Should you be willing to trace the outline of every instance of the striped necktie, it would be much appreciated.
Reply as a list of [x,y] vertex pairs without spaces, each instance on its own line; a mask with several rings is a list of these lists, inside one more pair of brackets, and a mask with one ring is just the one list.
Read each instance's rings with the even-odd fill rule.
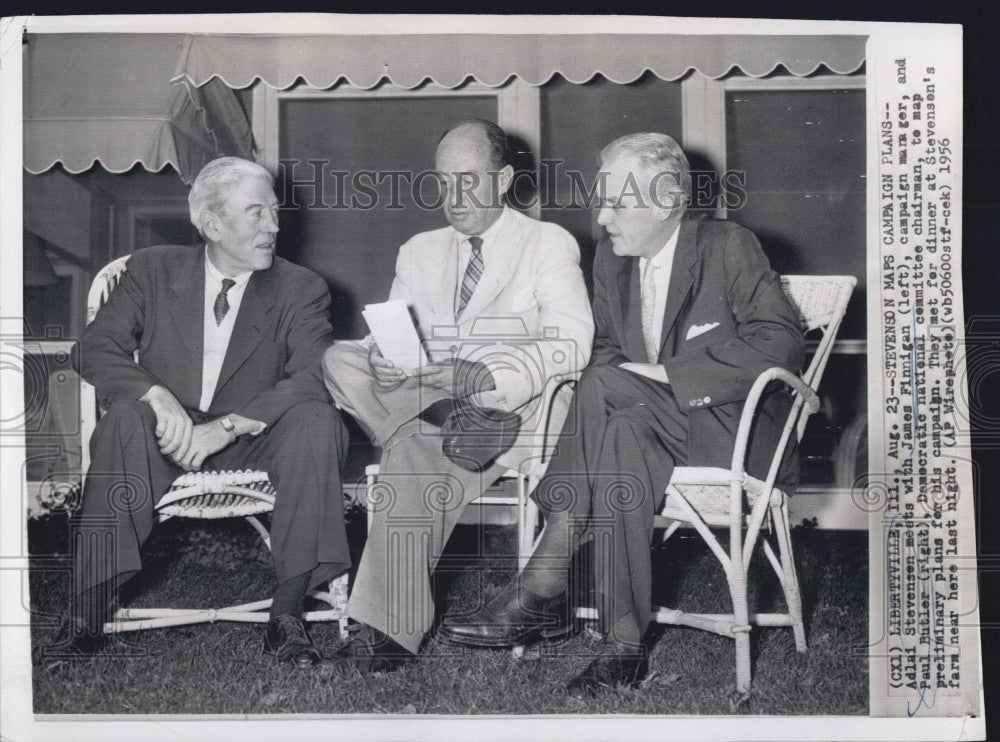
[[471,256],[462,281],[457,315],[461,315],[470,300],[481,277],[484,265],[482,254],[482,238],[478,236],[469,236],[469,240],[472,250]]
[[227,291],[235,285],[235,281],[228,278],[223,278],[221,284],[221,289],[215,300],[214,307],[214,314],[217,325],[220,325],[230,308],[227,296]]

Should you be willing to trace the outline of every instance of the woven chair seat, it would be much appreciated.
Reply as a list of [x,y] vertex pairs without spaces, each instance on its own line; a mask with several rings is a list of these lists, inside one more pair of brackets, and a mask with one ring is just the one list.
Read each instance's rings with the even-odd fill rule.
[[[710,484],[676,483],[672,480],[665,502],[659,516],[673,520],[686,521],[690,519],[677,504],[677,499],[670,489],[676,489],[708,525],[718,527],[729,527],[729,508],[730,488],[728,484]],[[752,508],[757,499],[763,494],[765,482],[744,473],[742,484],[748,508]],[[772,504],[779,506],[785,494],[775,486],[771,494]],[[717,469],[718,478],[727,479],[732,476],[728,469]]]
[[157,508],[157,512],[164,515],[203,519],[213,519],[248,516],[272,512],[276,491],[264,471],[211,471],[185,473],[176,479]]

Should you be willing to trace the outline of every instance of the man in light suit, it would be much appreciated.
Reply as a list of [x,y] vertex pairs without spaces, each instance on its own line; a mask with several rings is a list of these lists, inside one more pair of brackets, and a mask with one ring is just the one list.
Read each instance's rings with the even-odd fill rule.
[[[351,593],[348,615],[366,626],[336,657],[362,671],[391,670],[415,655],[434,618],[430,575],[466,503],[476,499],[508,467],[516,468],[533,455],[545,424],[546,396],[554,380],[582,369],[590,355],[594,325],[574,239],[563,228],[534,220],[505,206],[502,200],[513,178],[506,135],[496,124],[474,120],[455,126],[440,139],[434,165],[444,189],[444,213],[451,226],[415,236],[400,248],[390,300],[404,300],[412,310],[432,363],[409,374],[384,358],[374,341],[336,343],[324,358],[325,381],[338,406],[354,416],[382,449],[380,477],[368,539]],[[567,405],[556,400],[552,429],[559,430]]]
[[[346,454],[347,433],[325,390],[320,373],[320,356],[332,342],[327,285],[317,274],[275,256],[278,208],[270,175],[258,164],[227,156],[208,163],[195,179],[189,197],[191,220],[206,241],[205,247],[156,246],[133,253],[119,284],[81,337],[81,375],[95,386],[104,414],[90,441],[92,455],[74,547],[74,595],[71,616],[55,646],[76,653],[90,653],[104,643],[101,631],[118,586],[141,569],[139,550],[153,526],[154,506],[183,471],[264,469],[277,490],[270,535],[277,584],[264,641],[265,651],[302,668],[321,659],[301,621],[305,592],[349,569],[339,466]],[[108,538],[114,543],[111,552],[94,548]]]
[[[594,268],[595,348],[577,387],[570,414],[577,427],[564,430],[536,496],[546,517],[546,529],[523,573],[481,610],[468,616],[445,619],[440,635],[459,643],[495,647],[527,642],[557,631],[569,621],[566,601],[573,544],[583,538],[595,540],[595,573],[601,621],[609,637],[601,652],[567,687],[572,696],[582,698],[614,683],[636,684],[648,670],[643,636],[651,620],[650,546],[654,514],[661,508],[674,466],[729,466],[742,406],[757,375],[776,365],[796,373],[803,360],[803,339],[797,317],[752,233],[733,223],[684,219],[689,176],[687,158],[670,136],[648,133],[622,137],[602,150],[603,198],[598,219],[611,238],[598,247]],[[782,389],[773,389],[767,396],[751,439],[747,470],[763,477],[789,410],[790,396]]]

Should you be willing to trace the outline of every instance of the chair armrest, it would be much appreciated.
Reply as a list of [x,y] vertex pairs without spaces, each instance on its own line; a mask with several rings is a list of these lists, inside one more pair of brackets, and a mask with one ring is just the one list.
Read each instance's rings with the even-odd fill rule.
[[543,432],[542,447],[540,462],[544,463],[548,460],[549,442],[549,435],[553,410],[555,402],[563,387],[571,385],[575,386],[582,372],[576,372],[566,377],[552,379],[548,382],[555,385],[552,391],[548,396],[548,402]]
[[[798,396],[792,406],[778,446],[777,451],[783,451],[793,424],[802,405],[806,405],[808,415],[818,411],[820,407],[820,399],[813,389],[799,377],[780,367],[773,367],[761,373],[754,382],[743,408],[736,438],[731,468],[733,474],[741,474],[745,472],[744,465],[750,430],[764,391],[768,384],[775,380],[780,380],[791,386]],[[773,484],[773,478],[777,472],[777,461],[780,457],[776,456],[767,479],[769,484]]]

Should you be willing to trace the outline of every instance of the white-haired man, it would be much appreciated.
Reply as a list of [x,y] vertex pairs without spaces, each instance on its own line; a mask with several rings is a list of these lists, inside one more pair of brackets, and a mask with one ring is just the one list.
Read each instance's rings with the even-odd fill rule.
[[[154,507],[180,473],[207,467],[214,470],[265,469],[278,492],[271,522],[271,546],[277,583],[263,645],[280,660],[304,668],[322,659],[305,630],[301,619],[305,592],[349,568],[339,467],[346,454],[347,434],[338,413],[331,405],[320,375],[320,359],[331,341],[328,286],[317,274],[275,256],[278,214],[271,176],[259,164],[226,156],[209,162],[195,179],[189,197],[191,220],[206,241],[201,247],[161,246],[135,251],[119,284],[81,337],[80,374],[95,386],[100,404],[106,410],[91,439],[91,458],[75,540],[72,609],[55,648],[78,654],[94,652],[105,641],[101,631],[119,586],[140,570],[140,548],[153,527]],[[110,537],[113,548],[94,550],[87,546]]]
[[[795,372],[802,362],[803,340],[798,321],[753,234],[733,223],[685,219],[688,163],[677,143],[665,134],[643,133],[621,137],[601,151],[603,183],[599,219],[611,238],[598,247],[594,267],[595,344],[591,359],[577,386],[570,414],[576,428],[564,430],[536,495],[547,518],[546,529],[523,573],[480,610],[468,616],[446,619],[440,634],[457,643],[496,647],[523,643],[556,633],[571,619],[566,600],[573,544],[581,538],[594,539],[594,571],[599,599],[599,615],[609,638],[599,655],[568,685],[570,694],[582,698],[614,683],[636,684],[648,670],[644,635],[651,620],[650,546],[654,514],[661,506],[675,465],[728,466],[743,402],[759,372],[776,365]],[[790,399],[778,388],[768,395],[749,452],[748,469],[759,475],[771,458]]]

